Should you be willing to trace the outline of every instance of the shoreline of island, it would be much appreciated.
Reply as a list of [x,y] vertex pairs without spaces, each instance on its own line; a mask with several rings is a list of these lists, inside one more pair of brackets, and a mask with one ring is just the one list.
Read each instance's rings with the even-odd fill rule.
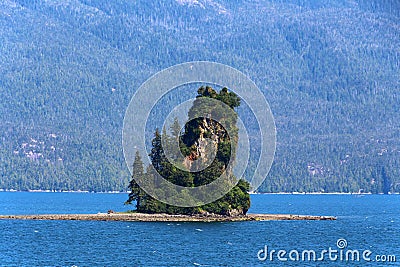
[[49,214],[27,215],[0,215],[0,220],[47,220],[66,221],[64,220],[73,221],[123,221],[127,222],[131,221],[142,222],[227,222],[250,221],[261,221],[304,220],[336,220],[337,218],[333,216],[298,215],[288,214],[250,214],[239,216],[206,215],[185,215],[157,214],[135,213],[99,213],[95,214]]

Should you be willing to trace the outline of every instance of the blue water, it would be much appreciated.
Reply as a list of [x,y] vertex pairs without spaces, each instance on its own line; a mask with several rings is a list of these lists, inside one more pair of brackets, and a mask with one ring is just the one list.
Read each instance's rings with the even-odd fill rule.
[[[0,266],[343,266],[400,266],[400,195],[368,195],[361,197],[350,195],[252,195],[252,206],[250,213],[284,213],[322,215],[333,215],[338,217],[338,221],[276,221],[221,223],[169,223],[69,221],[46,221],[0,220]],[[0,192],[0,214],[86,213],[104,212],[108,210],[123,211],[128,208],[122,204],[126,199],[126,194],[56,193],[44,193]],[[339,250],[336,244],[338,239],[345,239],[347,243],[344,253],[348,250],[371,250],[371,262],[361,261],[330,260],[325,254],[324,261],[316,261],[303,260],[282,262],[273,254],[272,262],[268,257],[265,261],[260,261],[257,256],[258,252],[268,246],[268,252],[273,249],[291,251],[315,250],[318,257],[321,250],[330,248]],[[397,262],[375,262],[376,255],[385,256],[395,255]]]

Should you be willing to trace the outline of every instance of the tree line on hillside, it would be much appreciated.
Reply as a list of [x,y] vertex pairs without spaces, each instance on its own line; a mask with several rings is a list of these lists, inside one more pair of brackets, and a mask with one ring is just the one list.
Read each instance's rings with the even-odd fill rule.
[[[174,64],[192,60],[207,60],[220,62],[237,68],[251,77],[264,93],[274,114],[277,127],[277,153],[271,170],[259,192],[360,192],[384,193],[388,183],[381,174],[382,166],[390,180],[390,192],[400,192],[399,119],[398,109],[400,98],[398,87],[400,54],[398,53],[399,31],[398,0],[316,1],[293,0],[289,1],[220,1],[233,12],[228,16],[216,14],[215,10],[181,6],[175,1],[117,1],[83,0],[57,5],[50,1],[5,1],[0,12],[13,15],[0,18],[1,43],[0,104],[0,188],[20,190],[55,190],[126,191],[129,177],[121,149],[121,128],[125,109],[136,88],[148,77],[157,71]],[[36,159],[17,150],[32,138],[47,142],[44,151],[33,148],[25,153],[41,154],[45,157]],[[63,136],[53,156],[46,136],[51,133]],[[171,95],[171,102],[180,104],[180,95]],[[259,147],[254,147],[251,155],[259,154]],[[243,116],[242,121],[254,120],[249,116]],[[158,125],[149,125],[152,130]]]

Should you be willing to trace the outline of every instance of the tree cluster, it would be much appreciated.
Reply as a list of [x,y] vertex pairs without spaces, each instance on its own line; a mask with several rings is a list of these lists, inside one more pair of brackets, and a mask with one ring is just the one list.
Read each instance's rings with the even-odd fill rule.
[[[196,118],[185,125],[185,131],[181,135],[179,123],[176,119],[171,128],[172,136],[168,136],[165,130],[161,133],[157,130],[155,131],[150,156],[151,164],[144,173],[143,162],[139,153],[140,152],[136,152],[132,173],[132,179],[129,185],[130,192],[129,197],[126,203],[130,204],[134,203],[138,212],[153,213],[187,214],[210,213],[223,215],[240,214],[245,214],[250,206],[249,187],[249,183],[242,179],[223,197],[211,203],[196,207],[178,207],[163,203],[155,199],[144,191],[137,182],[139,180],[153,182],[155,173],[156,172],[170,182],[185,187],[195,187],[211,183],[216,179],[225,171],[230,179],[236,179],[233,175],[232,171],[228,168],[229,161],[234,159],[231,155],[231,149],[237,144],[231,145],[232,141],[237,142],[237,136],[232,136],[228,139],[228,132],[218,122],[208,118]],[[176,161],[173,154],[170,162],[165,155],[162,140],[164,137],[166,140],[166,146],[171,145],[170,139],[179,140],[181,150],[185,156],[193,160],[200,156],[206,156],[196,154],[198,144],[196,141],[204,135],[214,134],[217,141],[217,151],[215,157],[210,165],[206,169],[196,172],[186,171],[181,168],[176,168],[177,164],[183,164],[182,162]],[[207,97],[219,100],[226,104],[232,109],[240,105],[240,99],[233,93],[224,88],[218,93],[209,86],[199,88],[197,99]],[[189,113],[194,113],[200,109],[205,109],[195,101]],[[235,127],[237,113],[233,117],[224,119],[231,120],[231,127]],[[206,129],[210,132],[199,131],[206,123]],[[212,113],[214,112],[213,107],[205,107]]]

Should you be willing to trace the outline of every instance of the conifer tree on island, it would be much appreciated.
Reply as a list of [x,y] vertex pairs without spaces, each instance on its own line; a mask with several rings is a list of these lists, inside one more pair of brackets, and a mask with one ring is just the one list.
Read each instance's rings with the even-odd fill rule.
[[[161,135],[158,129],[154,133],[151,152],[149,155],[153,168],[148,168],[145,173],[140,155],[136,152],[132,173],[132,179],[129,185],[130,193],[126,204],[135,204],[137,212],[152,213],[187,214],[196,214],[207,213],[223,215],[245,215],[250,207],[249,183],[242,179],[223,197],[211,203],[197,207],[176,207],[161,202],[148,195],[140,188],[134,179],[143,178],[146,182],[154,179],[155,170],[167,180],[177,185],[188,187],[195,187],[211,183],[225,171],[230,179],[236,179],[229,167],[230,160],[234,160],[238,140],[237,115],[234,109],[240,105],[240,98],[232,92],[228,92],[228,88],[224,88],[218,93],[212,88],[208,86],[198,88],[198,94],[189,112],[189,117],[196,118],[186,123],[183,133],[181,135],[179,122],[176,118],[170,128],[172,136],[168,136],[164,128]],[[199,100],[205,97],[215,99],[223,102],[233,110],[232,115],[220,119],[224,121],[224,125],[229,128],[229,133],[218,121],[197,116],[198,112],[205,109],[212,114],[219,114],[218,106],[205,106]],[[185,171],[175,166],[179,164],[190,170],[196,167],[192,164],[196,159],[207,160],[201,153],[201,146],[207,143],[211,136],[216,143],[216,155],[208,167],[200,171]],[[185,158],[184,162],[176,162],[178,157],[172,156],[173,162],[169,162],[164,153],[162,139],[166,140],[166,146],[172,145],[171,140],[179,140],[179,147]]]
[[136,203],[136,208],[138,208],[141,206],[142,200],[146,195],[145,193],[140,187],[137,183],[136,180],[143,176],[144,174],[143,164],[139,151],[136,151],[135,158],[133,165],[132,174],[132,178],[129,185],[129,189],[132,191],[129,193],[129,197],[125,204],[131,204],[134,200]]

